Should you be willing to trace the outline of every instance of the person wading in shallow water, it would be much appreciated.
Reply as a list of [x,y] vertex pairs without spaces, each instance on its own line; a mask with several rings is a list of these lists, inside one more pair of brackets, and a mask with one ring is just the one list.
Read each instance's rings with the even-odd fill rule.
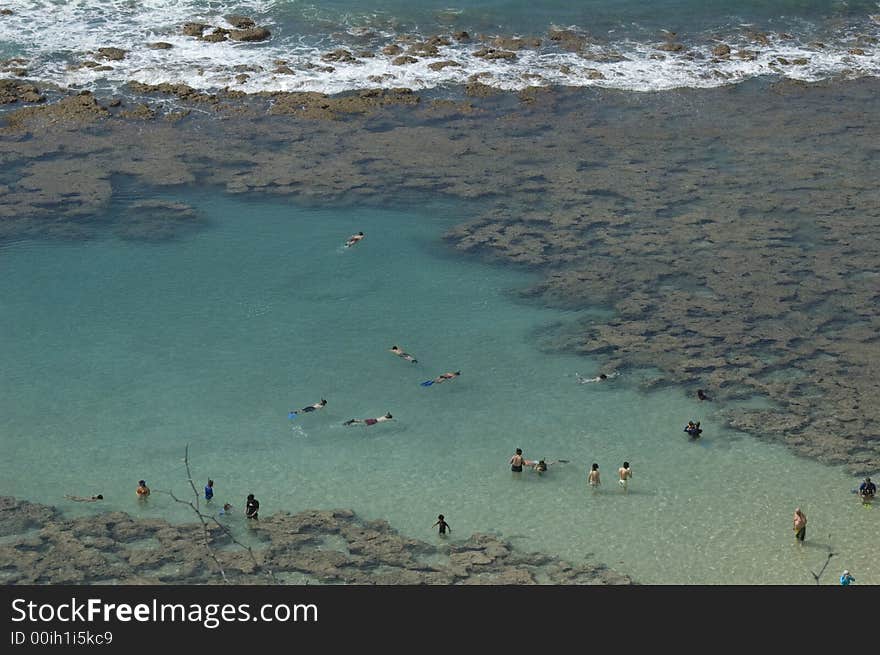
[[246,517],[249,519],[258,519],[258,513],[260,504],[258,500],[254,498],[254,494],[250,494],[247,496],[246,509]]
[[523,470],[523,466],[530,466],[536,463],[525,459],[520,448],[517,448],[514,455],[510,458],[509,463],[511,467],[511,471],[515,473],[521,473]]
[[793,528],[796,540],[802,544],[805,539],[805,534],[807,522],[807,518],[800,508],[796,508],[793,519]]
[[439,532],[437,533],[440,535],[446,535],[447,529],[451,535],[451,526],[446,522],[443,514],[440,514],[437,521],[433,525],[432,527],[438,527]]

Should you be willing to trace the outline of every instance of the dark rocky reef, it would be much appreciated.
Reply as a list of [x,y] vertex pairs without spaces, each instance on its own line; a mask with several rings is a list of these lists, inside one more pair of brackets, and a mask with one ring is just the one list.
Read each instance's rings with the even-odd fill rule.
[[[299,583],[400,584],[626,584],[633,582],[627,577],[594,563],[575,564],[542,554],[517,551],[503,538],[478,533],[465,540],[436,545],[402,536],[383,520],[364,521],[348,510],[302,511],[296,514],[279,513],[248,525],[251,553],[239,545],[217,524],[207,530],[207,543],[232,584],[278,584],[290,579]],[[121,511],[68,519],[52,508],[0,496],[0,580],[5,584],[206,584],[222,582],[222,574],[205,544],[206,533],[201,524],[174,525],[158,519],[134,519]],[[228,522],[246,521],[240,516]]]

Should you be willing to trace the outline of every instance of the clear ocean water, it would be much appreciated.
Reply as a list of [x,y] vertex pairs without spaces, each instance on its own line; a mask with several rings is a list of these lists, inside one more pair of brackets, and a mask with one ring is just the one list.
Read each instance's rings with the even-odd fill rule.
[[[509,90],[532,85],[595,86],[643,91],[730,84],[760,76],[782,76],[803,80],[880,75],[880,7],[876,0],[789,0],[736,2],[716,0],[604,0],[527,2],[519,0],[487,0],[452,3],[436,0],[415,3],[398,0],[306,2],[298,0],[247,0],[240,2],[193,0],[96,1],[82,0],[5,0],[3,6],[14,13],[0,17],[0,59],[19,58],[11,67],[28,69],[27,77],[68,86],[124,92],[125,81],[185,83],[202,89],[317,91],[333,93],[378,86],[446,90],[481,72],[483,83]],[[189,21],[227,29],[230,14],[246,15],[272,32],[271,40],[254,43],[204,41],[182,34],[182,26]],[[435,55],[417,55],[419,61],[402,65],[382,49],[407,37],[415,40],[467,31],[474,39],[442,45]],[[542,46],[518,51],[515,60],[490,60],[474,55],[485,44],[479,36],[541,37]],[[568,29],[588,39],[578,53],[547,37],[551,29]],[[343,47],[356,57],[350,61],[327,62],[321,55]],[[95,51],[104,46],[127,50],[124,59],[105,60]],[[713,48],[722,42],[732,47],[730,59],[714,59]],[[658,51],[667,39],[682,44],[680,51]],[[433,71],[430,64],[451,60],[458,64]],[[163,41],[171,49],[150,49],[147,44]],[[739,50],[752,51],[755,57],[740,58]]]
[[[850,491],[858,481],[840,469],[796,457],[783,448],[723,429],[712,404],[702,404],[679,389],[640,393],[637,382],[650,372],[628,371],[606,383],[577,385],[574,373],[591,376],[599,371],[596,361],[542,350],[548,327],[580,317],[520,300],[515,292],[532,280],[527,272],[464,260],[446,251],[442,230],[469,217],[469,206],[448,204],[401,210],[302,207],[282,202],[195,192],[157,198],[189,202],[210,225],[174,241],[148,243],[106,238],[77,242],[17,241],[0,246],[0,400],[0,493],[56,505],[73,514],[119,509],[138,515],[190,521],[191,513],[160,492],[188,493],[182,454],[187,443],[198,488],[214,478],[217,505],[230,501],[241,510],[247,493],[256,493],[264,514],[313,508],[350,507],[367,518],[385,518],[404,535],[436,540],[430,525],[443,512],[459,539],[476,532],[497,532],[524,549],[545,551],[576,561],[589,556],[646,583],[704,583],[812,584],[830,549],[836,554],[822,582],[831,584],[845,567],[862,583],[880,583],[876,547],[878,509],[863,509]],[[527,471],[516,480],[506,464],[517,446],[530,458],[568,459],[541,478]],[[805,546],[795,545],[790,515],[800,505],[810,519]],[[615,471],[624,459],[631,462],[635,475],[627,496],[616,487]],[[388,411],[396,420],[371,427],[341,425],[348,418],[376,417]],[[585,485],[587,467],[599,462],[604,483],[596,494]],[[703,421],[704,439],[690,443],[681,427],[690,418]],[[101,506],[66,502],[63,495],[101,493],[107,498]],[[327,398],[326,409],[290,421],[287,412]],[[419,383],[449,370],[462,370],[458,380],[426,388]],[[146,504],[138,504],[133,490],[143,477],[155,492]],[[413,365],[387,352],[395,343],[417,356]],[[341,247],[346,237],[361,229],[367,237],[353,249]]]

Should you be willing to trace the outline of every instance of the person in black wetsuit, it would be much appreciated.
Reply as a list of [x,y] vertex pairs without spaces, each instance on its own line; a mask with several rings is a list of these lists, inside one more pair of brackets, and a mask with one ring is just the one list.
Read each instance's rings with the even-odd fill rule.
[[254,494],[250,494],[247,496],[246,509],[246,517],[249,519],[258,519],[258,512],[260,504],[258,500],[254,498]]
[[448,528],[448,530],[451,535],[451,526],[446,522],[443,514],[439,514],[437,522],[431,527],[438,527],[438,534],[445,535]]

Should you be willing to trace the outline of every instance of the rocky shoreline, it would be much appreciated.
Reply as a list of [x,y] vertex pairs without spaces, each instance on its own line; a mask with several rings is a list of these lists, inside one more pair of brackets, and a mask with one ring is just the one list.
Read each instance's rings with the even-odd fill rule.
[[135,519],[123,512],[111,512],[88,517],[65,518],[56,508],[0,496],[0,580],[5,584],[223,584],[221,566],[228,582],[235,584],[440,584],[632,584],[632,580],[597,563],[571,563],[545,554],[519,551],[500,536],[481,534],[437,545],[401,536],[383,520],[365,521],[349,510],[306,511],[295,514],[280,512],[248,525],[250,552],[220,527],[210,522],[207,532],[200,523],[177,525],[158,519]]
[[[595,319],[557,334],[554,347],[599,356],[608,368],[655,368],[663,372],[645,387],[668,384],[705,389],[733,427],[785,445],[794,452],[862,474],[880,471],[880,295],[880,205],[875,176],[878,80],[867,79],[809,84],[786,81],[652,94],[538,87],[508,95],[475,83],[448,97],[424,97],[407,89],[366,91],[338,96],[307,93],[204,93],[182,85],[129,85],[129,97],[104,98],[11,80],[0,81],[0,102],[28,106],[0,114],[0,238],[89,238],[110,229],[124,239],[171,239],[183,229],[198,229],[199,218],[184,205],[158,203],[103,220],[120,179],[164,189],[196,184],[236,193],[270,194],[303,202],[377,203],[419,197],[473,201],[474,220],[447,233],[448,244],[464,253],[535,269],[543,279],[522,295],[566,308],[605,307],[614,311],[611,319]],[[763,398],[771,408],[738,408],[736,400]]]

